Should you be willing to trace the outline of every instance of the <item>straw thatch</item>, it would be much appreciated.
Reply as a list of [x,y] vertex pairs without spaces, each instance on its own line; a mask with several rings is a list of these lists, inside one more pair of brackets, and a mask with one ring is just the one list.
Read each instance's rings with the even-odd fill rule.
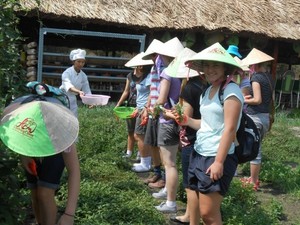
[[40,5],[37,5],[36,0],[20,0],[21,6],[28,11],[27,16],[36,16],[38,10],[40,18],[49,18],[57,20],[68,18],[69,21],[76,21],[81,23],[112,24],[145,28],[160,29],[178,29],[185,30],[196,29],[204,31],[222,30],[237,33],[250,33],[263,35],[272,38],[296,40],[300,40],[300,0],[228,0],[224,1],[216,0],[149,0],[145,1],[137,0],[40,0]]

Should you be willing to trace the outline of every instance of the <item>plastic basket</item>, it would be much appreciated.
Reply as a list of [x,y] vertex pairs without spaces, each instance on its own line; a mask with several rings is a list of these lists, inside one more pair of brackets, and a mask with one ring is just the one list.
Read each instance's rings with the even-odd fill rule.
[[109,100],[110,96],[104,95],[89,94],[85,94],[87,95],[81,97],[83,104],[90,105],[107,105],[107,104]]
[[136,110],[134,109],[136,108],[132,107],[118,106],[120,107],[115,107],[113,110],[116,116],[122,119],[125,119],[130,118],[131,114]]

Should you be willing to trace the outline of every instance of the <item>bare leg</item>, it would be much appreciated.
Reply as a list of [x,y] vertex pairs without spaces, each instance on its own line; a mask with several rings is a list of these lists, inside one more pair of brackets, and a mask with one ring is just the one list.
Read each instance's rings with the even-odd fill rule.
[[178,145],[174,145],[172,146],[161,146],[160,148],[162,157],[164,164],[166,175],[167,200],[169,201],[176,201],[176,195],[178,183],[178,172],[176,166],[176,158],[178,149]]
[[199,193],[195,191],[191,190],[190,190],[187,197],[188,197],[188,205],[190,217],[190,225],[199,225],[199,210],[200,212],[199,203]]
[[135,133],[132,132],[128,133],[127,146],[127,150],[131,150],[132,152],[133,153],[135,141],[134,134]]
[[36,223],[40,224],[41,222],[41,217],[38,203],[37,194],[37,189],[33,189],[31,190],[31,194],[32,206],[33,210],[36,221]]
[[56,223],[57,205],[56,207],[55,196],[55,191],[52,189],[51,189],[44,187],[38,187],[37,191],[38,201],[38,205],[40,210],[41,220],[41,224],[44,225],[53,225]]
[[251,182],[255,184],[257,183],[259,179],[259,175],[261,167],[261,164],[252,164],[251,162],[250,166]]
[[217,192],[212,192],[214,193],[204,194],[199,193],[200,214],[204,224],[207,225],[223,225],[222,220],[221,213],[220,209],[223,198],[224,197]]

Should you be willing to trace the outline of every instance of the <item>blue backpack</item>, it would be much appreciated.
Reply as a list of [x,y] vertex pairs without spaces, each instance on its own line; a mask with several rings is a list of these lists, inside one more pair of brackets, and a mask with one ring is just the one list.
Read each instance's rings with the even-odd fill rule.
[[[240,125],[236,133],[236,138],[239,145],[235,146],[235,155],[236,153],[238,159],[238,163],[241,164],[253,160],[257,157],[259,150],[261,140],[260,135],[255,123],[254,122],[244,111],[242,111],[241,122],[240,120]],[[221,84],[218,95],[220,102],[223,107],[224,104],[224,97],[223,99],[224,89],[227,87],[223,85],[225,85],[226,81],[225,81]],[[204,96],[206,91],[204,91],[202,95],[203,98]],[[232,82],[234,81],[229,81]]]

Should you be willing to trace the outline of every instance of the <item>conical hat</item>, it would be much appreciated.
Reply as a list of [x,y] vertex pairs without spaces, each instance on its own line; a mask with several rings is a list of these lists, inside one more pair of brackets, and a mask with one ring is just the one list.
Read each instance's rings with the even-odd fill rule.
[[160,49],[163,44],[162,42],[156,39],[153,39],[153,40],[148,47],[145,52],[145,54],[142,59],[144,60],[148,60],[151,59],[152,54],[156,53],[158,50],[159,49]]
[[162,48],[157,49],[156,53],[158,54],[167,56],[175,58],[184,48],[183,46],[177,37],[174,38],[164,43],[161,47]]
[[249,66],[250,65],[258,64],[260,63],[274,60],[274,58],[259,50],[255,48],[253,48],[247,56],[242,60],[242,64],[245,65]]
[[248,72],[246,71],[250,71],[250,68],[247,66],[242,64],[242,60],[240,59],[236,56],[234,58],[237,63],[239,64],[243,71]]
[[153,64],[153,60],[145,60],[141,59],[143,58],[145,54],[146,53],[142,52],[138,54],[128,61],[125,65],[127,67],[134,67],[146,65],[151,65]]
[[197,53],[188,48],[184,48],[177,56],[169,65],[165,70],[165,73],[170,76],[172,77],[183,78],[199,76],[199,73],[196,71],[187,67],[185,64],[185,61]]
[[227,51],[223,48],[219,42],[216,43],[198,53],[193,56],[185,62],[186,65],[191,68],[194,68],[193,64],[197,64],[202,61],[213,61],[220,62],[236,67],[241,68],[239,65]]
[[0,128],[0,137],[4,144],[10,149],[22,155],[33,157],[44,157],[56,154],[65,150],[73,144],[78,137],[79,127],[79,123],[77,119],[70,110],[60,104],[44,101],[33,101],[28,103],[22,104],[16,103],[18,107],[17,108],[11,107],[7,110],[1,119]]

